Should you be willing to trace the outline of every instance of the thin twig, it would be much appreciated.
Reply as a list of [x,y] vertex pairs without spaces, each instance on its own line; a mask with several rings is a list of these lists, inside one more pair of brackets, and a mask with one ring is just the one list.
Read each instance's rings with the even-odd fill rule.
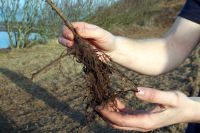
[[60,56],[48,64],[38,71],[32,74],[31,80],[32,80],[39,74],[51,66],[58,62],[62,59],[68,55],[68,53],[64,53],[66,50],[64,51],[63,52]]
[[78,36],[78,33],[77,35],[76,31],[73,26],[67,19],[60,9],[51,1],[53,0],[45,0],[52,8],[60,17],[63,21],[66,26],[71,30],[74,35]]
[[[79,37],[79,36],[76,32],[76,31],[73,26],[67,19],[60,9],[51,1],[53,0],[45,0],[52,8],[60,17],[63,21],[66,26],[71,30],[74,35],[74,36]],[[32,74],[31,80],[32,80],[38,75],[45,70],[59,61],[66,56],[70,54],[70,52],[63,54],[65,52],[63,52],[60,57],[59,57],[48,64],[38,71]],[[74,50],[70,51],[73,52],[73,51]]]

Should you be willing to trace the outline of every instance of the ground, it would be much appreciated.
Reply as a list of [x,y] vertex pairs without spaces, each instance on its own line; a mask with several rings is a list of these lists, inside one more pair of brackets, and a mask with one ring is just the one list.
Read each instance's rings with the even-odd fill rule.
[[[53,132],[63,132],[104,133],[110,132],[117,133],[122,133],[126,131],[115,130],[108,126],[97,116],[94,122],[89,125],[85,122],[84,110],[85,104],[82,98],[84,91],[80,86],[84,84],[82,68],[75,60],[70,57],[67,57],[62,60],[62,64],[59,63],[53,66],[47,71],[39,75],[32,81],[31,76],[32,74],[54,59],[58,57],[65,48],[57,43],[56,39],[49,40],[49,45],[37,45],[31,48],[19,50],[1,50],[0,53],[0,133],[27,132],[42,132],[46,133]],[[140,85],[150,87],[158,88],[164,90],[180,90],[189,96],[193,95],[197,95],[199,86],[199,63],[200,49],[198,46],[187,60],[184,63],[182,66],[171,72],[160,76],[152,77],[138,74],[122,68],[122,71],[131,78],[138,81]],[[178,11],[183,3],[183,1],[169,0],[164,0],[159,4],[162,6],[162,10],[155,11],[153,14],[153,22],[158,23],[159,21],[159,26],[144,24],[131,23],[127,26],[114,25],[110,30],[115,34],[134,38],[153,37],[157,37],[162,35],[172,23]],[[186,126],[184,123],[172,126],[153,131],[155,133],[180,133],[184,132]],[[125,102],[135,108],[145,108],[146,105],[130,96],[130,100]],[[103,23],[102,25],[106,27]],[[60,72],[61,69],[63,73]]]

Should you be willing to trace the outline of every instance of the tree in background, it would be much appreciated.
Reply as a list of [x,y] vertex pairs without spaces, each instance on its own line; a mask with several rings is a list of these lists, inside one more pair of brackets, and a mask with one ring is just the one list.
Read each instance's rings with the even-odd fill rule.
[[0,0],[0,11],[1,11],[0,13],[2,21],[2,23],[6,28],[6,29],[8,32],[9,39],[10,43],[10,47],[13,48],[15,47],[15,43],[13,38],[14,38],[12,33],[14,32],[13,26],[14,28],[14,22],[16,22],[17,21],[15,16],[17,15],[17,12],[19,8],[19,1],[15,0],[17,1],[12,0],[14,1],[9,0],[5,1],[7,0]]
[[[0,0],[0,16],[2,20],[1,24],[2,23],[5,27],[8,33],[11,48],[23,48],[31,46],[34,42],[39,40],[45,42],[50,38],[54,38],[59,35],[59,30],[62,23],[59,17],[51,9],[45,2],[45,0]],[[78,21],[83,20],[90,15],[94,15],[96,9],[100,6],[107,6],[112,4],[115,0],[53,0],[58,6],[65,14],[71,21]]]
[[4,25],[8,33],[9,38],[10,42],[10,47],[13,48],[23,48],[27,46],[30,42],[29,41],[30,34],[37,31],[36,27],[35,27],[39,13],[39,5],[41,0],[27,0],[23,1],[17,0],[0,0],[0,6],[1,17]]

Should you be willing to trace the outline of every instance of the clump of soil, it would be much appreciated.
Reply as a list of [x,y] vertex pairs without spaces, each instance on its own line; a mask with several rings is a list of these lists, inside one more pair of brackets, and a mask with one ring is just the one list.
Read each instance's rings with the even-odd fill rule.
[[[87,105],[86,109],[88,114],[87,116],[87,120],[92,120],[95,114],[94,108],[98,105],[102,105],[104,106],[108,104],[106,103],[111,103],[115,106],[115,98],[127,91],[123,90],[117,91],[111,87],[111,77],[113,73],[116,73],[122,77],[123,77],[124,83],[126,83],[131,80],[129,79],[124,75],[120,72],[116,66],[112,65],[112,61],[111,60],[108,64],[99,59],[97,52],[101,52],[101,57],[103,57],[103,60],[109,60],[109,56],[102,52],[97,50],[93,49],[89,43],[89,42],[80,37],[69,21],[65,18],[63,14],[56,6],[51,0],[46,0],[46,1],[56,12],[61,18],[64,22],[67,27],[71,30],[75,37],[74,41],[75,43],[73,47],[67,49],[67,54],[63,53],[61,55],[59,58],[53,61],[48,65],[43,68],[37,72],[33,74],[32,78],[33,78],[38,74],[67,55],[71,55],[75,58],[77,62],[83,64],[83,70],[85,74],[85,76],[86,88],[82,88],[84,89],[88,89],[85,91],[89,94],[86,94],[85,99],[87,101]],[[132,91],[135,88],[131,88]],[[137,91],[136,88],[135,91]]]

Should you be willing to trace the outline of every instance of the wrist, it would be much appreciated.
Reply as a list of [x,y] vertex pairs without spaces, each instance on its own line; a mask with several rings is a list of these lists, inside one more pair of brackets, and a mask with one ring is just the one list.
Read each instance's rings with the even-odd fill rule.
[[109,52],[110,53],[106,53],[110,56],[111,60],[113,60],[114,61],[116,57],[116,56],[120,56],[118,55],[117,54],[117,48],[119,43],[120,37],[118,36],[113,35],[112,40],[113,40],[111,44],[112,48]]
[[[121,59],[121,58],[125,59],[128,57],[125,55],[129,52],[126,52],[126,54],[124,54],[124,50],[125,51],[128,51],[124,49],[126,49],[126,46],[122,44],[126,43],[124,42],[126,41],[122,38],[124,37],[118,36],[114,36],[113,43],[113,48],[109,55],[112,61],[117,62],[115,63],[119,63]],[[126,58],[122,58],[125,56]]]
[[190,106],[186,107],[190,110],[188,111],[189,117],[189,121],[188,122],[196,123],[200,123],[200,97],[189,97],[190,102]]

